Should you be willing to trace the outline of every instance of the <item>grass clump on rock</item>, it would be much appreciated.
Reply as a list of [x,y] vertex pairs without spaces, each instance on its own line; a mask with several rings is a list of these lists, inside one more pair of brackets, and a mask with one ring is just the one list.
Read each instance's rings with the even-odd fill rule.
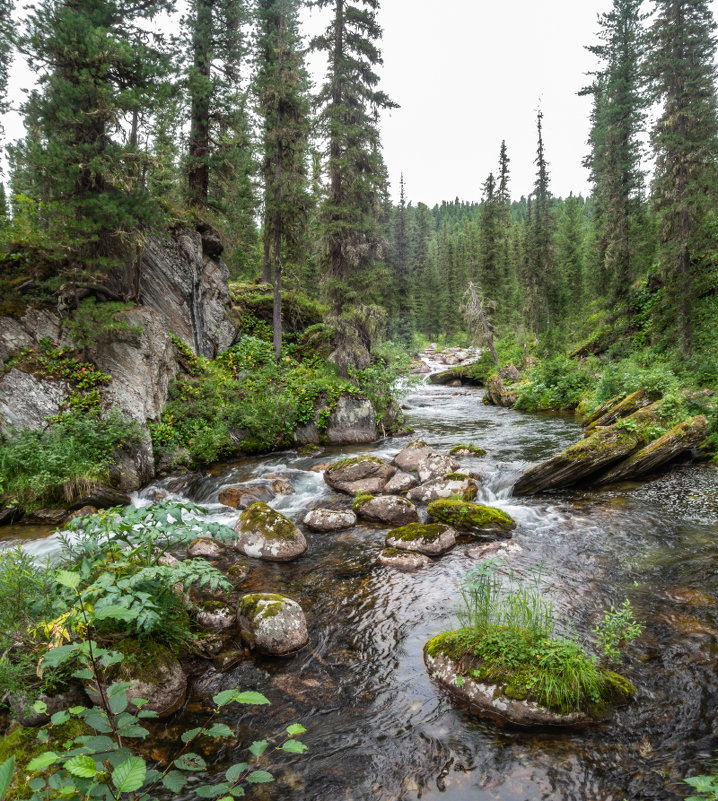
[[487,451],[484,449],[472,444],[461,444],[453,447],[450,451],[450,455],[455,456],[481,456],[486,455]]
[[[530,702],[558,716],[581,715],[585,720],[600,719],[616,704],[629,700],[635,693],[635,687],[625,678],[609,670],[575,638],[570,639],[557,635],[557,622],[552,604],[544,599],[539,589],[540,575],[525,583],[500,569],[500,562],[491,559],[470,573],[461,588],[461,607],[458,615],[462,628],[440,634],[425,645],[426,662],[444,657],[453,667],[457,692],[466,684],[489,685],[494,688],[489,695],[492,705],[502,710],[511,709],[509,701]],[[528,709],[524,703],[519,709]]]
[[431,518],[456,528],[474,533],[495,532],[509,532],[516,527],[515,521],[508,515],[499,509],[454,499],[440,499],[429,504],[428,511]]

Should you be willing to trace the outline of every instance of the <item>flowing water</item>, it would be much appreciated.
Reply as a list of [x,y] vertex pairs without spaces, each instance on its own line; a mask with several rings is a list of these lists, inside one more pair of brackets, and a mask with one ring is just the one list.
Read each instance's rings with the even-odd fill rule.
[[[629,596],[647,631],[631,649],[622,670],[639,688],[635,700],[598,728],[578,733],[551,731],[525,732],[490,724],[457,707],[449,696],[428,679],[422,660],[422,646],[433,635],[456,626],[455,605],[461,580],[474,563],[462,544],[425,570],[408,575],[376,564],[386,531],[362,527],[338,534],[307,533],[309,552],[298,561],[280,565],[251,560],[246,590],[284,593],[302,603],[310,629],[310,645],[290,659],[247,658],[227,673],[212,673],[199,681],[184,711],[157,733],[159,744],[200,721],[207,694],[233,686],[265,692],[272,707],[241,707],[224,718],[239,731],[239,742],[205,754],[214,772],[246,756],[245,746],[298,721],[305,724],[310,752],[298,758],[281,755],[275,772],[279,780],[265,795],[277,801],[422,800],[478,801],[672,799],[686,796],[679,779],[708,770],[718,734],[718,621],[715,600],[718,595],[718,470],[708,466],[682,466],[652,481],[603,492],[566,492],[535,498],[511,498],[511,485],[521,470],[579,439],[582,431],[572,417],[529,414],[482,405],[482,390],[423,385],[407,396],[407,416],[417,435],[439,450],[470,442],[487,449],[486,457],[462,459],[462,466],[483,473],[479,501],[503,508],[519,522],[513,539],[521,548],[509,556],[513,570],[524,575],[542,566],[542,586],[563,618],[565,631],[587,639],[603,609]],[[376,446],[325,450],[312,458],[291,452],[236,462],[204,474],[181,498],[204,504],[211,519],[233,525],[237,513],[215,503],[221,487],[273,473],[291,481],[296,493],[280,497],[272,504],[299,523],[309,507],[337,497],[310,468],[340,454],[368,453],[390,459],[408,440],[390,439]],[[25,542],[27,548],[41,554],[55,548],[52,538]],[[167,481],[144,490],[136,503],[147,503]]]

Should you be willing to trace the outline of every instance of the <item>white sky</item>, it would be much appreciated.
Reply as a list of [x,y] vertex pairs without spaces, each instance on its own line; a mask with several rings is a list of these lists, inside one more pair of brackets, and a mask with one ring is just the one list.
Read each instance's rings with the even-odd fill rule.
[[[610,10],[612,0],[383,0],[378,19],[383,28],[381,86],[402,107],[384,114],[381,125],[384,154],[392,186],[392,195],[397,199],[400,173],[404,173],[408,200],[431,205],[448,199],[479,200],[481,183],[496,166],[501,139],[506,139],[512,172],[511,191],[515,199],[532,191],[536,142],[536,111],[540,104],[544,112],[544,139],[554,195],[589,192],[586,170],[580,165],[587,150],[591,98],[577,96],[595,63],[584,46],[596,42],[597,14]],[[32,80],[32,72],[19,61],[12,73],[11,97],[19,103]],[[11,141],[23,135],[20,116],[10,113],[5,120],[7,137]],[[316,11],[304,13],[305,33],[309,36],[322,28],[324,18]],[[321,79],[324,58],[316,55],[309,63],[317,81]],[[711,0],[714,14],[718,15],[718,0]]]

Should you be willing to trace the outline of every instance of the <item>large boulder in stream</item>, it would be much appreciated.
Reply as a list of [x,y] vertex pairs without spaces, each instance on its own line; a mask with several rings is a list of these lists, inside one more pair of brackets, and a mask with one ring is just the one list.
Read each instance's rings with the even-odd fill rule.
[[255,593],[242,596],[238,604],[237,619],[243,639],[253,648],[264,654],[279,656],[291,655],[306,645],[309,639],[305,615],[298,603],[282,595],[270,593]]
[[428,513],[431,518],[459,530],[468,532],[474,535],[492,535],[499,538],[511,538],[511,533],[516,527],[515,521],[508,515],[499,509],[458,500],[444,499],[435,501],[428,506]]
[[424,441],[418,440],[407,444],[395,457],[391,462],[404,472],[416,472],[418,465],[433,451]]
[[296,429],[294,433],[294,440],[297,445],[318,444],[322,443],[338,445],[353,444],[365,444],[377,440],[379,436],[376,419],[376,412],[369,398],[343,393],[333,404],[322,397],[317,401],[314,418],[311,422]]
[[354,504],[354,510],[360,518],[370,522],[392,526],[402,526],[412,523],[418,522],[418,512],[413,503],[405,498],[393,495],[385,495],[376,497],[366,496],[359,496]]
[[584,484],[604,484],[642,476],[700,444],[707,436],[707,422],[703,415],[686,421],[656,439],[655,432],[661,421],[657,413],[661,404],[657,401],[607,427],[600,427],[587,437],[556,456],[527,470],[517,481],[513,489],[514,495],[523,495]]
[[413,502],[428,503],[443,498],[449,498],[453,496],[461,496],[462,500],[471,501],[477,496],[478,486],[475,480],[466,474],[458,473],[451,473],[443,477],[432,479],[408,491],[405,496]]
[[518,397],[516,388],[512,386],[506,386],[504,379],[500,374],[494,373],[487,379],[486,386],[485,402],[497,406],[509,408],[513,407],[516,403]]
[[398,471],[388,482],[385,486],[383,491],[388,494],[401,494],[417,486],[419,482],[417,477],[413,474],[401,471]]
[[257,502],[262,502],[266,503],[274,498],[276,494],[270,486],[259,484],[240,484],[227,487],[220,491],[218,497],[218,502],[229,507],[242,510]]
[[248,507],[240,516],[235,526],[236,539],[233,546],[245,555],[267,561],[282,562],[290,561],[299,557],[307,550],[307,543],[304,536],[291,520],[262,502],[257,502]]
[[389,480],[396,473],[395,469],[376,457],[365,456],[340,460],[327,468],[324,472],[324,480],[329,486],[338,491],[349,495],[364,494],[380,494]]

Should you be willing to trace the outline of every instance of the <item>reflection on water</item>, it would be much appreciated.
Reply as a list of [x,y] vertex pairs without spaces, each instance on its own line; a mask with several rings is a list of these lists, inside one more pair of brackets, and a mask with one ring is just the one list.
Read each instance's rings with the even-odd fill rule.
[[[514,538],[522,549],[509,557],[520,574],[543,564],[543,585],[565,619],[566,631],[587,638],[601,610],[628,596],[647,625],[645,636],[632,648],[623,670],[639,688],[638,697],[607,724],[584,733],[524,732],[496,728],[458,709],[425,675],[421,649],[430,636],[455,624],[454,606],[461,578],[472,564],[465,544],[417,575],[400,573],[375,564],[386,532],[362,526],[339,535],[308,533],[309,553],[295,563],[280,565],[252,561],[246,589],[283,592],[302,603],[310,626],[311,646],[289,660],[246,659],[230,672],[203,677],[185,712],[172,722],[166,736],[196,723],[201,695],[234,685],[261,690],[271,699],[273,707],[226,712],[225,720],[237,728],[243,745],[299,720],[307,727],[307,756],[280,760],[279,783],[270,790],[272,799],[302,801],[450,799],[456,801],[559,799],[567,801],[683,798],[680,778],[705,770],[717,735],[718,577],[718,471],[710,467],[684,467],[643,485],[602,492],[564,492],[537,498],[510,498],[510,486],[520,470],[580,438],[580,427],[568,416],[526,414],[484,405],[481,390],[426,385],[409,395],[407,416],[420,437],[439,449],[472,442],[488,450],[486,457],[461,459],[463,465],[485,476],[478,500],[505,508],[520,524]],[[374,447],[331,448],[309,458],[292,452],[239,461],[203,475],[188,492],[190,499],[206,506],[211,519],[233,524],[237,513],[215,502],[221,487],[272,473],[291,481],[296,493],[279,497],[272,504],[299,523],[311,504],[336,497],[310,467],[343,454],[366,453],[391,458],[407,441],[389,440]],[[243,746],[225,747],[211,755],[212,768],[220,769],[243,756]],[[160,482],[136,500],[144,504],[168,482]],[[31,539],[37,534],[16,526],[11,536]],[[30,544],[34,551],[53,548],[45,539]]]

